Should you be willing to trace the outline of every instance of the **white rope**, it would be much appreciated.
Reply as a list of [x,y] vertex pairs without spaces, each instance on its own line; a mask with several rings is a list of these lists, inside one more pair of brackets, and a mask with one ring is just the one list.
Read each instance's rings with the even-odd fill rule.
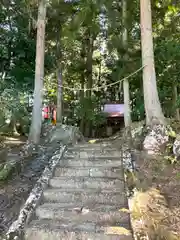
[[128,75],[128,76],[121,79],[115,82],[108,84],[104,86],[103,84],[103,86],[99,86],[91,88],[72,88],[64,86],[61,86],[61,88],[70,90],[71,91],[91,91],[93,90],[98,91],[103,88],[107,88],[117,84],[133,76],[143,69],[146,66],[141,66],[141,67],[132,73]]

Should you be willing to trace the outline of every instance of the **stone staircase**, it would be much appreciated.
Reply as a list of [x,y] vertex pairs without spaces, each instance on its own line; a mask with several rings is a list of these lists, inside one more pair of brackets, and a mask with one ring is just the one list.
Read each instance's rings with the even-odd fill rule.
[[119,151],[108,144],[86,144],[76,145],[68,150],[56,169],[54,173],[54,177],[50,180],[48,189],[44,191],[43,198],[40,205],[37,207],[35,215],[25,231],[25,239],[28,240],[133,240],[130,224],[130,217],[127,211],[120,211],[120,209],[127,209],[128,205],[125,190],[122,164]]

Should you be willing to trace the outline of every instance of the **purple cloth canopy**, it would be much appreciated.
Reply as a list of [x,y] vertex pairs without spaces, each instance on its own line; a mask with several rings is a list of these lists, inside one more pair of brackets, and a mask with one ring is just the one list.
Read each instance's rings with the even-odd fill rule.
[[105,104],[102,110],[105,114],[106,113],[111,117],[117,117],[124,116],[124,104]]

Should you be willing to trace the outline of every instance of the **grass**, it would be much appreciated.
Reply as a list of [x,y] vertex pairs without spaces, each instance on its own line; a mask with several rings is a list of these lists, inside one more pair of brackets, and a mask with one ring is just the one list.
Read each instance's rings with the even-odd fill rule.
[[180,167],[180,163],[171,164],[162,156],[157,156],[151,159],[142,152],[137,163],[138,167],[138,171],[135,175],[134,181],[134,185],[137,189],[133,197],[130,201],[130,206],[132,219],[132,223],[135,234],[137,240],[180,240],[180,186],[179,177]]

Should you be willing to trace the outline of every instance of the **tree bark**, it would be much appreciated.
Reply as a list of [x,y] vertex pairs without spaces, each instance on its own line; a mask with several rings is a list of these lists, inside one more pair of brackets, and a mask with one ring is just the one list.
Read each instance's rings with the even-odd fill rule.
[[[80,125],[80,130],[83,135],[84,133],[84,127],[85,121],[84,120],[84,116],[85,115],[81,116]],[[84,99],[84,90],[81,90],[80,93],[80,99],[81,105],[83,103]],[[81,89],[84,89],[84,74],[82,74],[81,85]]]
[[56,52],[57,60],[56,58],[57,66],[57,123],[58,123],[62,124],[62,120],[63,116],[62,110],[63,92],[63,87],[62,89],[63,84],[62,73],[62,60],[61,37],[61,31],[62,29],[61,22],[59,22],[59,26],[57,34],[57,43],[56,41],[57,48]]
[[[125,109],[124,114],[124,123],[126,128],[130,128],[131,126],[131,115],[130,100],[129,87],[129,83],[128,79],[125,79],[123,82],[124,101],[124,105]],[[123,0],[123,6],[122,10],[123,10],[122,16],[123,28],[123,34],[122,41],[124,49],[127,49],[128,34],[127,31],[127,0]],[[127,54],[124,55],[124,60],[127,60]]]
[[157,89],[156,76],[154,62],[153,40],[152,31],[152,26],[151,5],[151,1],[149,0],[140,0],[140,12],[141,32],[141,36],[142,58],[142,63],[144,67],[143,70],[143,84],[144,98],[146,117],[146,124],[149,125],[153,125],[153,123],[156,123],[165,124],[165,120],[160,103]]
[[177,106],[178,92],[177,84],[175,82],[173,85],[173,104],[175,107],[175,111],[174,115],[175,119],[179,121],[180,119],[180,112],[178,107]]
[[[81,105],[83,104],[85,96],[84,88],[85,86],[85,68],[86,60],[85,58],[86,54],[86,50],[85,48],[86,46],[84,41],[82,41],[81,56],[81,61],[82,67],[81,72],[82,70],[81,75],[81,88],[82,90],[80,92],[80,101]],[[85,126],[85,118],[84,114],[82,114],[80,122],[80,130],[82,134],[84,134]]]
[[[93,56],[93,49],[94,43],[94,39],[90,31],[89,30],[88,36],[89,36],[87,40],[87,60],[86,64],[87,76],[87,88],[90,89],[91,89],[93,84],[92,73]],[[92,135],[91,134],[91,131],[92,123],[89,119],[89,121],[87,121],[86,126],[86,130],[85,128],[86,132],[85,135],[88,136]],[[87,98],[91,99],[92,91],[93,90],[88,90],[86,93]]]
[[46,10],[46,0],[41,0],[39,4],[38,12],[37,31],[36,53],[36,58],[35,77],[34,98],[34,102],[32,114],[32,119],[30,131],[29,136],[29,140],[36,144],[39,142],[40,138],[42,123],[42,110],[43,92],[43,88],[44,68],[44,55],[45,51],[44,47],[45,43],[45,30]]
[[[86,65],[87,69],[87,88],[92,88],[93,83],[92,74],[92,64],[93,58],[92,60],[93,54],[93,45],[94,41],[90,33],[89,34],[89,39],[87,39],[87,61]],[[91,95],[91,90],[88,90],[87,93],[87,97],[89,97],[90,99]]]
[[63,97],[62,93],[63,95],[62,88],[62,69],[61,71],[60,66],[57,71],[57,79],[58,83],[57,94],[57,123],[62,123],[62,101]]

